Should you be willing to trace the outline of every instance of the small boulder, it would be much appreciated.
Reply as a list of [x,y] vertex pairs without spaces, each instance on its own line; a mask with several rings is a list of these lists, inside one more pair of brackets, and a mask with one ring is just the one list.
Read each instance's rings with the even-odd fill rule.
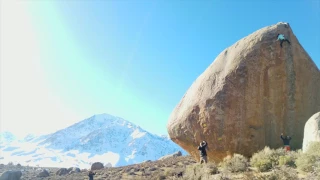
[[107,163],[103,166],[106,167],[112,167],[112,164],[111,163]]
[[78,168],[76,167],[72,167],[68,169],[69,173],[69,174],[78,173],[82,171]]
[[96,162],[92,164],[91,169],[92,170],[97,170],[105,168],[104,167],[104,165],[100,162]]
[[162,157],[157,160],[162,160],[167,159],[173,157],[183,156],[182,155],[182,154],[179,150],[178,152],[168,155]]
[[49,172],[45,169],[43,169],[38,175],[38,177],[46,177],[50,176]]
[[22,176],[22,172],[20,171],[6,171],[0,176],[0,180],[20,180],[21,176]]
[[68,169],[64,168],[60,168],[56,173],[56,175],[63,176],[61,175],[65,175],[69,173]]
[[150,160],[146,160],[146,161],[141,162],[143,163],[148,163],[153,161]]
[[316,142],[320,142],[320,112],[317,113],[313,115],[313,116],[309,118],[305,125],[304,130],[303,148],[303,152],[305,152],[307,149],[310,143],[315,141]]

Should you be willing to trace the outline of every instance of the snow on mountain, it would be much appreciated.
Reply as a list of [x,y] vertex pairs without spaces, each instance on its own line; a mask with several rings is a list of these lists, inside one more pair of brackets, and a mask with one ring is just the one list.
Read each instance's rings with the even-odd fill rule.
[[74,166],[82,168],[89,168],[91,163],[98,161],[107,164],[109,163],[113,166],[121,166],[138,163],[148,160],[156,160],[165,155],[175,153],[173,152],[181,151],[183,155],[187,154],[184,150],[177,145],[167,136],[159,136],[152,134],[129,122],[121,118],[106,114],[99,114],[91,117],[66,128],[58,131],[52,134],[37,137],[30,135],[25,138],[21,141],[10,141],[10,145],[1,146],[1,156],[0,161],[16,161],[21,164],[62,167]]

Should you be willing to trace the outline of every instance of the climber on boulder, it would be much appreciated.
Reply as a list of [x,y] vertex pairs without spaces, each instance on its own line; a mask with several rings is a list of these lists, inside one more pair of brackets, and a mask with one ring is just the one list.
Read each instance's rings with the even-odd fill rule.
[[202,141],[200,144],[200,146],[198,146],[198,150],[200,151],[200,164],[202,164],[202,162],[207,163],[207,155],[206,151],[207,143],[206,141]]
[[282,48],[282,44],[285,40],[286,41],[290,44],[289,40],[286,38],[285,37],[283,34],[278,34],[277,39],[277,41],[280,40],[280,45]]

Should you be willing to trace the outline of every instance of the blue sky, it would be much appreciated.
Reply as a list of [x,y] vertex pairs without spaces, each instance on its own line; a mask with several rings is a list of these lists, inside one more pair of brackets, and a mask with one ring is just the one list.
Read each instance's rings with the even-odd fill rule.
[[[100,1],[25,1],[1,2],[1,129],[23,134],[32,133],[50,133],[96,114],[107,113],[122,117],[153,133],[165,135],[169,115],[193,82],[212,62],[220,52],[240,39],[263,27],[281,22],[289,22],[297,38],[319,68],[320,64],[320,1],[303,0],[295,1],[284,0],[280,2],[272,1],[198,1],[170,1],[166,0],[154,1],[114,1]],[[16,129],[17,123],[21,124],[24,128]]]

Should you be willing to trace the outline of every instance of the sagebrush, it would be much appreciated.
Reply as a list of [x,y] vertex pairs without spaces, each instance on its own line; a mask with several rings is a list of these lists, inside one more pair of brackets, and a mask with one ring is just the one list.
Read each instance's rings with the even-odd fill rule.
[[301,154],[296,160],[296,164],[298,169],[305,172],[313,172],[320,171],[320,142],[312,142],[308,147],[308,148],[305,153],[301,153]]
[[264,149],[256,153],[254,153],[250,160],[250,162],[251,166],[256,167],[260,172],[264,172],[269,170],[275,167],[279,164],[279,157],[281,156],[285,156],[286,154],[285,150],[283,148],[275,149],[270,149],[269,147],[265,147]]
[[231,157],[232,156],[228,156],[224,158],[222,163],[221,164],[222,168],[227,171],[234,172],[242,172],[246,171],[249,165],[248,159],[242,155],[240,154],[235,154]]

